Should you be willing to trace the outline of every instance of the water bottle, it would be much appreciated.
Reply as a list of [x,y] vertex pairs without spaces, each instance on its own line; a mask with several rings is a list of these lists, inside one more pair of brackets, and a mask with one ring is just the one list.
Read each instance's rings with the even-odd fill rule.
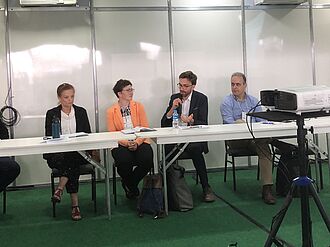
[[179,115],[176,109],[173,111],[172,120],[172,127],[174,128],[178,128],[179,126]]
[[54,116],[52,122],[52,137],[53,139],[58,138],[60,138],[61,127],[59,118]]

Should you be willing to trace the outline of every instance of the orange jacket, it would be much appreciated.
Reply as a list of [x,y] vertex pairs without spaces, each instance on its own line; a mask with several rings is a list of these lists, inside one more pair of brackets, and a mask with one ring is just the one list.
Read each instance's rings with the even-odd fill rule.
[[[124,124],[119,104],[117,103],[116,103],[107,109],[107,125],[108,131],[120,131],[124,129]],[[133,127],[139,126],[142,127],[149,127],[149,126],[146,114],[143,106],[141,103],[134,101],[130,101],[130,105],[131,117],[133,125]],[[136,141],[138,145],[140,145],[144,142],[150,144],[150,140],[145,138],[137,138]],[[121,140],[120,139],[119,144],[126,147],[128,146],[128,141],[126,140]]]

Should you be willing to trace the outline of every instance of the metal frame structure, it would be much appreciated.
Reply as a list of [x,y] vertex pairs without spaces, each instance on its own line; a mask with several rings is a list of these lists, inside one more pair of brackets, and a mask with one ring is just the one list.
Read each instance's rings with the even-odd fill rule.
[[[13,84],[12,77],[11,54],[10,39],[9,20],[10,22],[9,13],[11,11],[84,11],[89,12],[91,40],[91,59],[93,68],[92,73],[94,95],[94,108],[95,128],[98,133],[99,129],[99,116],[98,93],[98,82],[97,71],[95,21],[94,14],[95,12],[128,11],[168,11],[168,29],[169,39],[170,59],[171,87],[173,93],[176,89],[175,56],[174,50],[173,23],[172,13],[178,11],[230,11],[234,10],[241,11],[241,15],[242,19],[241,23],[242,43],[242,64],[244,73],[248,74],[247,63],[248,65],[246,45],[246,33],[245,12],[251,10],[287,9],[309,9],[309,15],[310,39],[311,65],[313,85],[317,84],[315,61],[315,50],[313,9],[330,9],[330,4],[313,4],[313,0],[309,0],[306,4],[298,5],[254,5],[248,0],[241,0],[241,6],[211,6],[189,7],[180,7],[172,5],[172,0],[167,0],[167,6],[124,7],[94,7],[95,0],[79,0],[79,5],[74,7],[51,7],[23,8],[19,6],[19,0],[4,0],[5,5],[2,8],[0,5],[0,11],[4,11],[5,35],[6,70],[7,74],[8,98],[8,105],[13,106],[12,98],[13,98],[12,86]],[[14,137],[14,130],[12,126],[10,130],[11,137]],[[329,142],[329,137],[327,134],[327,142]]]

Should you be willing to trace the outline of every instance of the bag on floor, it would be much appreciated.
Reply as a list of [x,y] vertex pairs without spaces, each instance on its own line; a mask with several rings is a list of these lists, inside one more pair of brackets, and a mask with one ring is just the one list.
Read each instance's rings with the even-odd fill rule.
[[143,218],[144,214],[145,213],[152,214],[154,218],[154,219],[161,218],[165,217],[164,204],[164,199],[163,201],[164,196],[163,192],[162,179],[161,175],[157,174],[158,175],[148,175],[144,177],[143,184],[143,189],[139,197],[137,205],[138,215]]
[[193,209],[193,200],[191,191],[188,186],[185,180],[184,173],[185,173],[185,169],[177,164],[172,164],[167,170],[167,177],[168,201],[169,209],[171,210],[184,212]]

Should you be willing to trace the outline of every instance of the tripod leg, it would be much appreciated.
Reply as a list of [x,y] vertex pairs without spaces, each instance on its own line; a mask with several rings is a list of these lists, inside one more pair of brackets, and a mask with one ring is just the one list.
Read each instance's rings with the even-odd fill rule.
[[309,192],[308,186],[300,186],[301,206],[301,211],[302,229],[302,233],[303,247],[313,247],[312,234],[312,224],[310,216],[309,197],[308,190]]
[[272,243],[275,241],[275,237],[285,216],[290,205],[292,201],[293,197],[293,193],[296,187],[297,186],[293,183],[291,186],[290,190],[287,195],[285,200],[278,214],[277,213],[278,217],[277,217],[272,225],[271,230],[269,234],[265,244],[264,247],[271,247]]
[[320,199],[312,183],[311,185],[310,183],[309,188],[309,189],[312,194],[312,198],[313,196],[314,201],[317,206],[322,217],[326,225],[329,232],[330,232],[330,221]]

